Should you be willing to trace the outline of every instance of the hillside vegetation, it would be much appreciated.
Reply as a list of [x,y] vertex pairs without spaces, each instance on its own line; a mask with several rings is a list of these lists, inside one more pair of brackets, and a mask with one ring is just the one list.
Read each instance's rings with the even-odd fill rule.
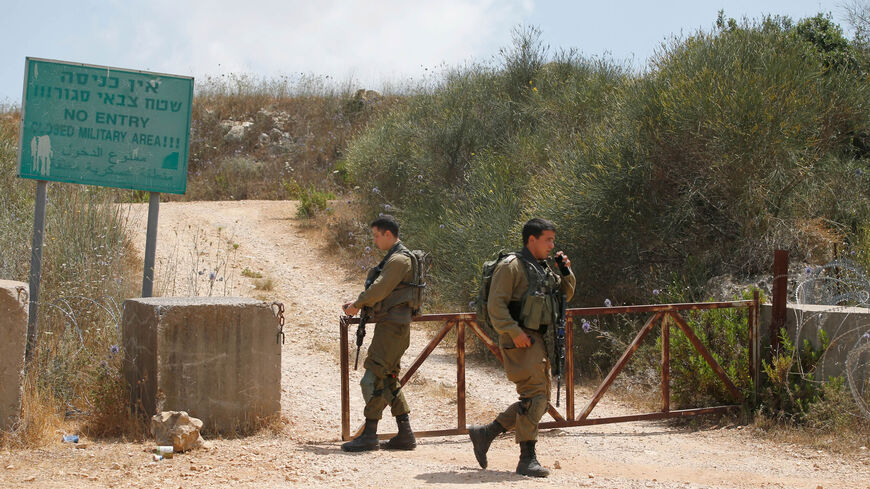
[[867,152],[870,147],[870,90],[865,53],[843,37],[840,28],[822,15],[795,23],[782,17],[740,23],[720,17],[715,29],[663,44],[644,73],[632,73],[611,61],[584,58],[569,51],[550,54],[533,28],[516,32],[514,45],[502,52],[501,64],[476,65],[454,71],[435,89],[409,97],[349,143],[346,159],[352,182],[359,186],[366,219],[382,211],[396,214],[405,227],[407,239],[437,257],[434,274],[440,299],[458,306],[474,297],[481,263],[501,248],[519,248],[520,225],[531,216],[546,216],[558,225],[558,245],[572,257],[578,271],[578,303],[652,301],[652,291],[676,283],[689,287],[690,295],[701,296],[707,278],[725,273],[744,275],[768,272],[774,248],[791,249],[793,260],[815,262],[830,259],[834,243],[859,248],[858,238],[868,225],[870,194]]

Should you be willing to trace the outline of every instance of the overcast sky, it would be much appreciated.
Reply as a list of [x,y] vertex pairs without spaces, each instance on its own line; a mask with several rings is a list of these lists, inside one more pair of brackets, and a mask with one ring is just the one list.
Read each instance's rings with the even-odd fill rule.
[[700,28],[710,30],[720,8],[731,18],[758,18],[764,14],[787,15],[796,19],[827,11],[845,28],[844,0],[703,0],[649,1],[441,0],[435,1],[393,0],[236,0],[60,1],[6,0],[1,8],[0,103],[20,104],[25,56],[199,77],[224,73],[247,73],[270,77],[303,73],[327,76],[376,90],[386,83],[401,84],[409,79],[419,80],[443,66],[457,66],[469,61],[493,59],[499,48],[509,46],[512,28],[522,24],[540,27],[543,41],[553,48],[575,48],[588,57],[606,55],[642,68],[658,46],[672,35],[691,34]]

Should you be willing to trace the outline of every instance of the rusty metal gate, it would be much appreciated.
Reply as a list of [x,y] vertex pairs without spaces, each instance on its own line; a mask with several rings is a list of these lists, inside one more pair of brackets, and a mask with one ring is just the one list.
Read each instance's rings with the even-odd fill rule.
[[[756,291],[753,300],[742,301],[580,308],[568,309],[565,336],[566,363],[564,370],[566,394],[564,415],[550,403],[547,411],[554,420],[538,424],[542,429],[661,419],[717,413],[739,408],[744,396],[694,333],[680,313],[686,311],[733,308],[748,310],[747,326],[750,340],[750,373],[757,384],[760,361],[759,342],[759,299]],[[575,416],[573,329],[574,318],[616,314],[637,314],[652,313],[624,353],[598,387],[592,398],[579,414]],[[656,326],[660,326],[662,338],[661,367],[661,410],[651,413],[590,419],[590,414],[645,338]],[[670,335],[672,325],[683,332],[699,354],[703,357],[733,396],[735,404],[676,410],[670,410]],[[465,349],[466,332],[470,329],[498,359],[502,360],[498,347],[479,326],[474,313],[452,313],[448,314],[428,314],[413,318],[413,322],[445,322],[444,326],[419,354],[400,380],[402,387],[408,382],[427,358],[452,329],[456,328],[457,396],[457,425],[453,428],[414,432],[417,437],[466,434]],[[349,325],[359,323],[359,318],[341,318],[340,323],[341,386],[341,436],[343,440],[351,440],[350,419],[349,364]],[[380,433],[379,438],[391,438],[396,433]],[[361,427],[354,432],[354,437],[362,431]]]

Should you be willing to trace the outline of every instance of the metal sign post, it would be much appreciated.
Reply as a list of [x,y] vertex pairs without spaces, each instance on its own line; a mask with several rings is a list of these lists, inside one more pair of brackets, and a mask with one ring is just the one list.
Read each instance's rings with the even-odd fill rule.
[[149,206],[147,226],[142,291],[142,297],[152,297],[156,249],[157,227],[160,197],[160,193],[156,192],[151,192],[149,200]]
[[37,339],[38,326],[37,319],[42,255],[47,194],[47,181],[39,180],[36,186],[34,221],[34,230],[32,244],[31,263],[29,283],[30,296],[29,303],[29,311],[26,346],[25,351],[25,366],[29,367]]

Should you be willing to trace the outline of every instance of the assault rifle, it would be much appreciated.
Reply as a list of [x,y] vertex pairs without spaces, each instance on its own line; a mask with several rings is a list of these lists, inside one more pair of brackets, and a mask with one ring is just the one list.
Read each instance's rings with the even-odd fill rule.
[[553,374],[557,379],[557,393],[556,406],[560,406],[561,380],[562,371],[565,360],[565,341],[566,319],[566,295],[562,293],[559,300],[559,313],[558,322],[554,331],[555,340],[554,347],[554,351],[555,361],[552,367]]
[[[558,407],[560,403],[561,383],[561,377],[563,368],[565,361],[565,340],[567,299],[565,293],[560,293],[558,302],[559,308],[559,313],[556,326],[554,330],[554,351],[555,361],[552,366],[552,373],[557,379],[557,393],[556,406]],[[556,255],[555,260],[563,277],[570,274],[568,267],[564,265],[562,255]]]
[[355,361],[354,370],[357,370],[358,366],[358,361],[359,357],[360,349],[363,343],[364,338],[366,334],[366,324],[368,320],[368,307],[363,307],[360,311],[360,318],[358,326],[356,333],[356,354]]
[[[366,334],[366,330],[365,328],[369,318],[369,307],[362,307],[360,310],[360,319],[356,333],[356,354],[354,370],[357,370],[360,350]],[[377,278],[380,274],[384,265],[389,257],[389,253],[380,263],[379,265],[370,271],[365,282],[364,289],[367,290]]]

